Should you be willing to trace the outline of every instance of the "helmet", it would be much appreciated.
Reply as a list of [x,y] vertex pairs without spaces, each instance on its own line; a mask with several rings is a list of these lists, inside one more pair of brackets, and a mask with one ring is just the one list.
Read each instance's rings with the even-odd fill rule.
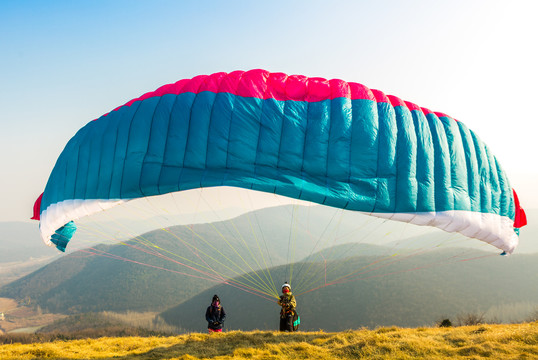
[[286,286],[291,292],[291,285],[286,282],[282,285],[282,288],[283,290]]

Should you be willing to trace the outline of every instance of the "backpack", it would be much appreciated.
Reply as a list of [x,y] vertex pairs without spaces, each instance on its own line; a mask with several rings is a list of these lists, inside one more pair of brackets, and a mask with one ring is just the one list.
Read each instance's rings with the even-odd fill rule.
[[293,331],[297,331],[299,327],[300,323],[300,317],[296,310],[294,313],[292,319],[292,323]]

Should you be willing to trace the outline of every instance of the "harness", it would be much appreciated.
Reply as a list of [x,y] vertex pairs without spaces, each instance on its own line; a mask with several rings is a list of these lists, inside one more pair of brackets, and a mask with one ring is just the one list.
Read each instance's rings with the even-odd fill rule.
[[290,297],[286,296],[283,296],[281,299],[282,308],[280,314],[281,318],[285,318],[289,316],[294,316],[296,312],[294,309],[290,308],[291,295]]

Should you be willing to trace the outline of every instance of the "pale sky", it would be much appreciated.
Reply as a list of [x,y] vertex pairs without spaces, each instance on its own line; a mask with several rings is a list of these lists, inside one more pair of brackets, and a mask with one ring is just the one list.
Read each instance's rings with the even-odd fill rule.
[[538,1],[451,0],[447,1],[414,0],[408,1],[203,1],[42,1],[2,0],[0,4],[0,157],[2,168],[0,179],[0,221],[25,221],[31,217],[33,202],[43,190],[56,159],[69,139],[86,123],[144,93],[180,79],[217,72],[260,68],[272,71],[357,82],[433,110],[443,112],[465,123],[490,147],[506,171],[525,208],[538,208],[538,136],[538,113],[534,108],[538,98],[538,20]]

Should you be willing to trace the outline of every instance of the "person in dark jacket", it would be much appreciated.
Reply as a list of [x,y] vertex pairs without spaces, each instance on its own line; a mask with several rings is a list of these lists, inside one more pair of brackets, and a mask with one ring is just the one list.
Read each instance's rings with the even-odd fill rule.
[[224,321],[226,317],[225,311],[221,304],[218,296],[214,295],[212,299],[211,305],[207,308],[206,313],[206,319],[208,323],[208,329],[209,333],[218,332],[222,332],[223,326]]

